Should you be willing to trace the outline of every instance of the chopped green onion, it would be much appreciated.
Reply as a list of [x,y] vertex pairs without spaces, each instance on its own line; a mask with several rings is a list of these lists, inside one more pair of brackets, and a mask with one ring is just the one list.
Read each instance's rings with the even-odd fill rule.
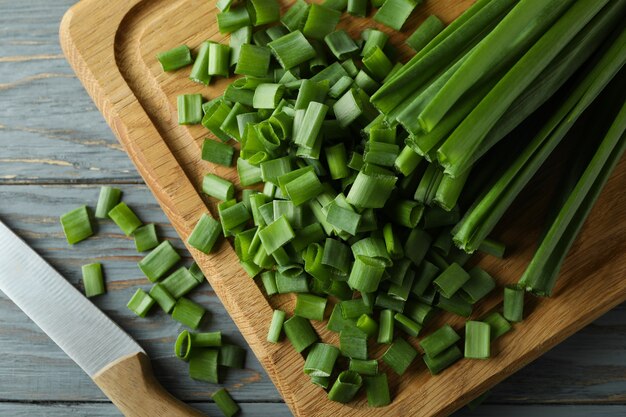
[[182,324],[194,329],[198,328],[201,321],[206,312],[202,306],[186,298],[182,297],[177,300],[177,301],[172,312],[172,318]]
[[322,40],[327,35],[333,32],[341,17],[341,12],[324,6],[319,4],[311,4],[309,11],[303,30],[303,34],[310,38]]
[[281,337],[281,333],[286,316],[285,312],[281,310],[274,310],[267,337],[267,341],[273,343],[278,343]]
[[511,322],[521,322],[523,319],[524,297],[525,293],[524,289],[516,286],[507,286],[504,290],[504,294],[503,315],[505,319]]
[[164,241],[141,260],[138,264],[139,267],[146,276],[151,282],[155,282],[160,278],[182,258],[171,245],[170,241]]
[[173,298],[177,299],[188,293],[197,286],[200,284],[191,274],[188,269],[184,267],[180,267],[161,282],[161,284]]
[[348,13],[354,16],[365,17],[367,16],[367,12],[368,0],[348,0],[347,9]]
[[150,290],[149,294],[167,315],[170,313],[174,307],[176,303],[176,299],[171,295],[163,285],[156,283]]
[[349,370],[356,372],[364,376],[372,376],[378,374],[378,362],[376,359],[368,360],[354,359],[350,359],[349,366]]
[[363,256],[358,256],[356,258],[348,280],[350,287],[362,292],[373,292],[377,290],[383,274],[384,272],[384,266],[377,260]]
[[280,84],[272,84],[269,83],[265,84],[260,84],[255,90],[253,100],[253,107],[259,109],[272,109],[276,108],[281,100],[284,93],[285,89],[284,85]]
[[486,323],[475,321],[468,321],[465,328],[466,332],[465,337],[465,357],[473,359],[488,359],[490,356],[490,325]]
[[345,11],[347,7],[348,1],[349,0],[324,0],[323,5],[324,6],[331,9],[339,11]]
[[202,187],[202,191],[207,194],[219,200],[226,201],[232,199],[235,191],[234,186],[231,182],[213,174],[206,174],[203,179]]
[[363,58],[362,60],[363,64],[370,74],[379,82],[386,78],[386,77],[393,68],[393,64],[379,46],[373,46]]
[[420,51],[445,28],[445,24],[435,15],[431,15],[426,18],[410,36],[406,40],[406,44],[410,46],[414,51],[419,52]]
[[[230,59],[229,63],[231,67],[236,65],[238,62],[241,49],[242,45],[250,43],[252,38],[252,26],[245,26],[238,29],[231,33],[229,45],[231,49]],[[224,93],[224,98],[227,99],[227,92],[229,89],[227,86],[227,90]],[[237,90],[232,83],[229,87],[233,86],[230,91]],[[207,62],[207,70],[208,68],[208,60]]]
[[232,398],[226,389],[221,388],[211,395],[211,399],[213,400],[220,410],[225,417],[232,417],[239,412],[240,408],[237,404]]
[[430,357],[436,357],[446,350],[457,343],[461,338],[455,330],[450,325],[446,324],[428,336],[422,339],[419,343],[425,354]]
[[384,206],[394,189],[397,177],[388,174],[389,172],[381,168],[366,164],[358,174],[346,198],[349,204],[362,208],[380,208]]
[[489,254],[501,259],[504,257],[506,247],[503,243],[496,241],[492,239],[486,238],[480,244],[478,248],[479,251]]
[[133,233],[134,242],[137,252],[142,252],[147,251],[154,248],[158,246],[159,242],[156,231],[156,226],[152,223],[137,228]]
[[333,111],[337,119],[342,127],[345,127],[349,125],[354,121],[363,113],[361,101],[358,97],[355,89],[350,89],[334,104]]
[[232,138],[220,128],[230,113],[232,109],[227,103],[220,99],[215,99],[215,100],[208,102],[207,108],[202,119],[202,125],[212,132],[218,138],[225,142]]
[[372,311],[372,307],[365,304],[363,298],[359,299],[355,299],[343,301],[337,305],[340,305],[342,316],[346,319],[355,319],[359,317],[364,314],[370,314]]
[[177,96],[178,122],[179,125],[189,125],[200,124],[203,118],[202,105],[202,94],[186,94]]
[[322,321],[324,318],[324,313],[327,302],[326,298],[311,294],[301,293],[296,296],[296,305],[294,311],[294,315],[313,320]]
[[359,329],[369,337],[372,337],[378,334],[378,325],[374,319],[367,314],[363,314],[358,318],[356,325]]
[[417,357],[418,353],[411,345],[402,338],[396,338],[391,346],[384,353],[381,358],[396,374],[403,375],[414,360]]
[[438,355],[433,357],[426,355],[423,356],[424,361],[429,370],[432,375],[436,375],[440,373],[463,357],[463,353],[458,346],[454,345]]
[[402,27],[414,9],[422,0],[386,0],[373,17],[374,20],[391,28],[400,31]]
[[136,229],[142,225],[141,221],[132,210],[123,202],[121,202],[109,211],[109,216],[120,228],[124,232],[126,236],[131,236]]
[[405,243],[404,250],[405,256],[409,258],[416,265],[420,265],[424,258],[430,246],[432,239],[428,233],[415,227],[410,233]]
[[208,73],[209,49],[210,41],[205,41],[200,45],[198,53],[190,73],[189,77],[192,81],[206,85],[209,85],[212,77]]
[[444,310],[458,315],[464,317],[470,317],[472,310],[472,304],[471,304],[458,294],[456,294],[451,298],[447,298],[443,296],[440,296],[436,306]]
[[405,146],[401,151],[394,162],[394,166],[396,170],[402,174],[407,177],[412,173],[413,173],[422,160],[422,156],[417,153],[409,146]]
[[429,262],[424,260],[420,265],[416,273],[416,277],[411,291],[418,296],[422,296],[431,283],[438,274],[439,270],[436,266]]
[[298,30],[302,30],[308,15],[310,6],[306,1],[302,0],[297,0],[283,15],[281,19],[281,23],[291,32]]
[[315,385],[322,387],[324,389],[328,389],[328,388],[330,384],[330,377],[320,377],[312,376],[311,378],[311,382]]
[[394,327],[394,316],[395,314],[393,310],[387,309],[381,311],[379,321],[380,321],[377,342],[381,344],[386,344],[391,343],[393,339]]
[[391,401],[387,376],[385,373],[374,375],[364,377],[364,383],[366,391],[368,404],[371,407],[383,407],[389,405]]
[[302,317],[294,316],[283,323],[283,328],[287,337],[297,352],[301,352],[316,342],[319,338],[315,331],[308,320]]
[[402,312],[404,309],[405,301],[388,294],[380,292],[376,297],[375,306],[385,309],[390,309],[397,312]]
[[277,0],[250,0],[246,2],[251,21],[254,26],[259,26],[279,21],[280,17],[280,6]]
[[406,304],[403,313],[405,315],[421,325],[426,325],[431,318],[434,317],[437,311],[434,307],[428,304],[424,303],[420,301],[414,301],[412,300]]
[[176,356],[180,359],[188,362],[192,347],[191,338],[191,334],[187,330],[183,330],[178,336],[175,343],[175,347],[174,352]]
[[231,33],[236,31],[251,24],[251,19],[247,7],[237,7],[235,8],[231,8],[227,11],[223,11],[217,14],[217,21],[220,34]]
[[205,281],[205,277],[202,271],[199,266],[196,262],[193,262],[189,269],[190,272],[199,283],[203,283]]
[[324,238],[324,232],[321,226],[318,223],[314,223],[294,232],[296,237],[292,240],[291,245],[296,252],[300,252],[307,247],[312,243],[318,242]]
[[265,290],[267,295],[270,296],[275,294],[279,292],[277,286],[275,271],[266,271],[261,274],[261,279]]
[[512,328],[511,324],[498,312],[493,312],[482,318],[481,321],[490,325],[490,333],[492,341],[509,332]]
[[311,101],[308,105],[303,117],[301,124],[295,133],[294,142],[301,147],[309,148],[313,148],[318,138],[325,117],[329,107],[324,104],[313,101]]
[[120,201],[122,190],[108,186],[101,186],[100,192],[97,204],[95,211],[95,217],[97,218],[104,219],[108,218],[108,214]]
[[217,43],[210,43],[209,46],[208,69],[208,75],[215,75],[225,77],[229,77],[230,55],[230,46]]
[[189,357],[189,376],[194,379],[211,383],[219,384],[218,369],[218,363],[219,351],[216,349],[193,349]]
[[82,275],[85,292],[85,297],[92,297],[106,293],[102,271],[102,265],[99,263],[90,263],[92,264],[82,265]]
[[243,369],[245,365],[245,360],[247,352],[244,348],[234,345],[224,344],[219,347],[219,365],[230,368]]
[[202,150],[202,159],[213,163],[218,164],[225,166],[231,166],[234,153],[234,148],[228,144],[222,143],[209,139],[205,139],[203,143]]
[[153,298],[140,288],[138,288],[126,306],[133,312],[140,317],[146,317],[146,316],[156,301]]
[[313,377],[328,377],[332,374],[335,363],[340,353],[339,349],[332,345],[324,343],[316,343],[311,348],[307,355],[304,367],[304,373]]
[[357,53],[359,48],[351,37],[343,30],[339,30],[334,32],[330,33],[324,37],[324,41],[335,57],[340,60],[343,60]]
[[309,287],[308,280],[306,274],[302,274],[298,276],[288,276],[281,272],[277,272],[275,277],[276,281],[276,286],[278,290],[278,293],[305,293],[309,292]]
[[453,263],[438,276],[433,282],[435,286],[444,297],[451,298],[458,290],[462,288],[465,283],[470,280],[470,275],[461,267],[457,264]]
[[360,69],[354,80],[356,85],[362,89],[366,94],[372,94],[380,88],[380,84],[364,71]]
[[328,96],[331,98],[336,99],[338,98],[347,92],[349,88],[351,88],[354,82],[353,79],[348,76],[343,76],[329,89]]
[[193,346],[202,347],[218,347],[222,346],[222,335],[221,331],[216,331],[212,332],[196,333],[191,334],[191,338]]
[[157,59],[161,65],[163,71],[173,71],[180,68],[187,66],[193,62],[190,49],[185,45],[181,45],[166,51],[161,52],[156,55]]
[[347,207],[342,206],[340,202],[333,200],[327,207],[327,211],[326,221],[331,225],[342,231],[344,231],[352,235],[356,235],[359,230],[362,216],[354,211],[348,204]]
[[71,245],[79,242],[93,235],[93,231],[88,210],[86,206],[82,206],[67,213],[61,216],[60,220],[67,242]]
[[316,52],[312,45],[311,45],[300,30],[296,30],[278,39],[273,41],[268,44],[273,54],[277,60],[284,69],[290,69],[299,65],[315,57],[316,56]]
[[368,355],[367,335],[359,330],[356,330],[352,328],[347,328],[340,331],[339,342],[341,353],[347,357],[357,359],[366,360]]
[[496,286],[495,280],[485,271],[479,267],[476,266],[469,271],[470,279],[463,285],[461,294],[466,300],[472,304],[474,304],[491,292]]
[[207,214],[203,213],[188,238],[187,243],[191,246],[206,254],[208,254],[214,246],[219,236],[222,232],[220,222],[214,219]]
[[418,336],[422,329],[422,325],[413,320],[401,313],[396,313],[394,316],[395,321],[397,322],[398,328],[402,330],[407,334],[414,337]]
[[342,142],[333,146],[325,148],[325,152],[328,165],[331,177],[333,180],[345,178],[349,175],[349,170],[347,164],[347,156],[345,146]]
[[237,161],[237,170],[241,185],[243,186],[247,186],[255,184],[261,182],[261,169],[251,164],[245,160],[240,157]]
[[295,238],[295,234],[286,217],[283,214],[280,218],[270,224],[266,227],[259,231],[259,237],[264,247],[268,254],[272,253]]
[[347,403],[352,400],[362,385],[362,378],[357,372],[349,371],[344,371],[339,374],[337,379],[331,388],[328,394],[328,400],[334,401],[342,403]]

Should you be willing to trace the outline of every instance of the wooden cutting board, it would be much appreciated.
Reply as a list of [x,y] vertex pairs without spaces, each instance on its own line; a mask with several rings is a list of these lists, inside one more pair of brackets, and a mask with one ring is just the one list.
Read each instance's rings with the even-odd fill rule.
[[[302,371],[304,360],[286,341],[275,346],[265,341],[273,308],[292,309],[293,295],[282,295],[268,301],[257,283],[240,268],[235,251],[224,241],[215,253],[208,256],[189,248],[217,294],[296,416],[443,416],[449,414],[530,362],[602,314],[626,299],[626,164],[624,159],[607,186],[565,264],[553,299],[530,299],[526,309],[528,318],[495,343],[491,361],[462,360],[437,377],[430,376],[422,361],[417,359],[401,379],[381,365],[389,374],[393,403],[383,409],[368,408],[363,393],[352,404],[344,405],[328,401],[323,390],[311,384]],[[201,93],[208,99],[220,94],[229,81],[221,79],[207,88],[187,80],[189,68],[163,74],[155,57],[157,52],[182,44],[196,47],[205,39],[228,43],[227,36],[219,34],[215,20],[216,11],[213,0],[83,0],[67,12],[61,25],[60,36],[65,55],[183,240],[187,238],[200,215],[208,210],[215,216],[215,202],[199,195],[202,176],[209,171],[237,182],[236,169],[214,166],[200,159],[200,145],[208,133],[202,126],[177,126],[176,95],[184,93]],[[496,277],[500,286],[517,281],[531,256],[538,237],[554,183],[553,166],[539,173],[539,179],[520,198],[498,237],[508,244],[509,256],[502,261],[488,256],[480,259],[480,265]],[[379,26],[370,20],[344,16],[340,25],[356,36],[365,27],[378,27],[388,32],[404,58],[409,54],[402,41],[429,14],[434,13],[449,23],[474,1],[469,0],[427,0],[411,18],[402,34]],[[501,290],[477,306],[473,317],[479,317],[501,303]],[[425,330],[429,331],[447,321],[461,331],[463,320],[444,316]],[[337,343],[336,335],[326,331],[323,323],[315,323],[323,340]],[[409,338],[416,347],[417,340]]]

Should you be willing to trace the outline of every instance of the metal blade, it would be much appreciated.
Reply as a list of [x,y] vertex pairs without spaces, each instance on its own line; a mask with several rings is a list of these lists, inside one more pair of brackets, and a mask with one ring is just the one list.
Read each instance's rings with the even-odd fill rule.
[[87,299],[24,242],[0,221],[0,289],[19,307],[67,354],[89,375],[93,377],[99,371],[112,362],[124,356],[144,350],[126,333]]

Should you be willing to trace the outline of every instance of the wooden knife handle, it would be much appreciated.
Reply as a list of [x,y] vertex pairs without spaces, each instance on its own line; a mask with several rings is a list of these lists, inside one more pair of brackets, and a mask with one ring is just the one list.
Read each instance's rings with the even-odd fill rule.
[[164,389],[154,376],[149,358],[143,353],[136,353],[122,358],[106,367],[94,376],[93,380],[98,386],[126,417],[204,417],[205,415],[181,402]]

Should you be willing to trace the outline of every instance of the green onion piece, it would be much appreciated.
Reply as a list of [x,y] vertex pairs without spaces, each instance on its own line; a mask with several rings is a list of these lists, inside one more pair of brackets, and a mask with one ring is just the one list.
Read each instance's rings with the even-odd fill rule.
[[397,312],[402,312],[404,309],[405,301],[395,297],[386,293],[379,292],[376,298],[375,305],[380,308],[386,309],[390,309]]
[[445,24],[435,15],[431,15],[426,18],[410,36],[404,42],[417,52],[421,50],[445,28]]
[[422,325],[426,325],[431,318],[436,314],[437,310],[433,307],[425,303],[418,301],[414,301],[412,300],[406,304],[404,309],[403,314]]
[[457,343],[461,338],[455,330],[450,325],[446,324],[431,334],[423,338],[419,343],[425,354],[430,357],[436,357]]
[[480,244],[478,248],[479,251],[489,254],[501,259],[504,258],[506,247],[502,242],[499,242],[492,239],[486,238]]
[[209,139],[205,139],[203,143],[202,150],[202,159],[213,163],[218,164],[225,166],[231,166],[234,153],[234,148],[228,144],[222,143]]
[[214,246],[219,236],[222,232],[220,222],[214,219],[204,212],[200,218],[189,237],[188,238],[187,243],[191,246],[206,254],[210,252]]
[[474,304],[491,292],[496,286],[495,280],[485,271],[479,267],[476,266],[469,271],[470,278],[463,286],[461,296],[465,298],[469,303]]
[[191,338],[191,334],[187,330],[183,330],[178,336],[175,343],[175,347],[174,352],[176,356],[180,359],[188,362],[192,347]]
[[330,384],[330,377],[321,377],[311,376],[311,381],[314,385],[322,387],[324,389],[328,389],[328,388]]
[[208,103],[204,116],[202,119],[202,125],[211,131],[218,138],[225,142],[231,139],[229,135],[222,131],[220,127],[224,122],[232,110],[230,106],[220,99],[216,99]]
[[82,265],[82,275],[85,292],[86,297],[92,297],[106,293],[102,271],[102,265],[99,263],[90,263],[92,264]]
[[416,277],[411,292],[418,296],[422,296],[431,283],[438,274],[439,270],[436,266],[429,262],[424,260],[420,265],[416,273]]
[[348,0],[324,0],[323,5],[328,8],[342,12],[346,10],[348,2]]
[[251,19],[247,7],[237,7],[235,8],[231,8],[227,11],[224,11],[217,14],[217,21],[220,34],[231,33],[236,31],[251,24]]
[[342,311],[341,305],[340,303],[335,305],[327,323],[327,329],[334,332],[339,332],[347,328],[356,329],[356,322],[352,319],[344,318]]
[[302,205],[304,203],[319,195],[323,188],[322,185],[317,176],[313,171],[309,171],[289,182],[285,184],[285,188],[287,195],[296,206]]
[[304,373],[313,377],[330,377],[333,371],[334,366],[340,352],[338,348],[332,345],[324,343],[316,343],[311,348],[307,355],[304,367]]
[[309,287],[308,280],[306,274],[302,274],[298,276],[288,276],[282,273],[278,272],[276,274],[276,285],[279,293],[305,293],[309,292]]
[[302,0],[297,0],[283,15],[281,19],[281,23],[291,32],[298,30],[302,30],[308,15],[310,6],[306,1]]
[[141,260],[138,264],[139,267],[146,276],[151,282],[155,282],[160,278],[182,258],[171,245],[170,241],[164,241]]
[[133,211],[123,201],[109,211],[109,216],[119,227],[125,234],[127,236],[131,236],[136,229],[142,225],[142,223]]
[[365,17],[367,16],[367,12],[368,0],[348,0],[347,9],[348,13],[354,16]]
[[366,360],[368,355],[367,336],[359,330],[356,330],[352,328],[347,328],[340,331],[339,342],[341,352],[344,356],[357,359]]
[[524,289],[516,286],[507,286],[504,290],[504,294],[503,315],[505,319],[511,322],[521,322],[523,319],[524,297],[525,293]]
[[267,196],[262,193],[256,193],[250,196],[250,208],[255,226],[265,226],[266,223],[262,216],[259,208],[267,203]]
[[343,143],[339,143],[333,146],[325,148],[325,153],[331,177],[334,180],[345,178],[349,175],[349,170],[347,164],[347,156],[345,146]]
[[239,412],[240,408],[237,404],[232,398],[226,389],[221,388],[217,391],[211,395],[211,399],[213,400],[220,410],[225,417],[232,417]]
[[197,286],[200,284],[191,274],[188,269],[184,267],[180,267],[161,282],[161,284],[169,293],[173,297],[177,299],[188,293]]
[[280,17],[280,7],[277,0],[250,0],[246,2],[251,21],[254,26],[259,26],[279,21]]
[[348,76],[343,76],[329,89],[328,96],[331,98],[336,99],[338,98],[347,92],[349,88],[351,88],[354,82],[353,79]]
[[358,256],[356,258],[348,279],[348,284],[354,289],[363,292],[373,292],[377,290],[384,272],[384,265],[375,259],[363,256]]
[[308,320],[299,316],[294,316],[283,323],[283,327],[287,337],[296,350],[296,351],[300,353],[313,344],[319,339],[317,334]]
[[290,33],[278,39],[273,41],[268,44],[274,56],[284,69],[290,69],[299,65],[315,57],[316,55],[316,51],[301,32],[298,30]]
[[486,316],[481,319],[481,321],[490,325],[490,333],[492,341],[509,332],[512,328],[511,324],[498,312],[492,312]]
[[294,107],[295,110],[306,110],[311,102],[323,103],[324,102],[329,89],[329,83],[325,81],[316,82],[309,79],[303,80],[298,93]]
[[362,89],[366,94],[372,94],[380,88],[380,84],[364,71],[360,70],[355,77],[354,81],[356,85]]
[[490,356],[490,325],[486,323],[475,321],[467,321],[465,329],[465,357],[472,359],[488,359]]
[[206,174],[203,179],[202,187],[202,191],[206,194],[211,196],[219,200],[226,201],[232,199],[235,191],[234,186],[231,182],[213,174]]
[[255,184],[261,182],[261,172],[260,168],[253,165],[241,158],[237,158],[237,170],[241,186],[247,186]]
[[209,47],[210,41],[204,41],[200,46],[195,60],[189,76],[189,79],[200,84],[209,85],[212,77],[208,73]]
[[356,325],[359,329],[369,337],[373,337],[378,334],[378,325],[374,319],[370,316],[366,314],[362,314],[358,319]]
[[342,60],[354,55],[358,52],[359,48],[351,37],[343,30],[339,30],[328,34],[324,37],[324,41],[330,50],[337,59]]
[[327,213],[326,220],[329,224],[342,231],[344,231],[354,236],[359,230],[362,216],[354,211],[350,206],[344,207],[338,201],[334,200],[327,206]]
[[333,109],[335,116],[340,123],[341,127],[345,127],[349,125],[357,119],[363,113],[362,104],[358,97],[355,89],[350,89],[334,104]]
[[347,279],[347,275],[350,270],[351,257],[350,250],[346,245],[335,239],[327,238],[325,241],[322,260],[322,264],[331,268],[336,279],[343,277],[342,279]]
[[346,198],[348,203],[360,208],[380,208],[384,206],[394,189],[397,177],[390,175],[388,171],[381,168],[366,164],[358,174]]
[[169,293],[165,287],[158,283],[156,283],[150,290],[149,294],[167,315],[170,313],[174,307],[176,303],[176,299]]
[[[245,26],[238,29],[231,33],[230,38],[229,45],[231,49],[230,59],[229,63],[231,67],[236,65],[238,62],[241,49],[242,45],[250,43],[252,38],[252,26]],[[226,90],[224,93],[224,98],[228,100]],[[234,86],[231,91],[235,90]],[[207,63],[207,69],[208,67],[208,61]],[[229,87],[233,85],[232,83]]]
[[432,248],[437,249],[439,253],[443,256],[449,256],[451,250],[453,246],[453,243],[451,233],[451,228],[444,228],[440,233],[432,244]]
[[61,216],[60,220],[67,242],[71,245],[79,242],[93,235],[93,231],[88,210],[86,206],[82,206],[67,213]]
[[395,223],[412,229],[415,228],[421,219],[424,211],[424,206],[418,202],[410,200],[397,200],[392,205],[389,214]]
[[303,34],[313,39],[322,40],[327,35],[333,32],[340,19],[341,15],[340,11],[331,9],[322,5],[316,4],[311,4],[309,11],[303,30]]
[[443,296],[440,296],[436,306],[444,310],[458,315],[464,317],[470,317],[472,310],[472,304],[468,303],[460,294],[456,294],[451,298],[447,298]]
[[222,346],[222,335],[221,331],[213,331],[215,332],[194,333],[190,334],[190,336],[193,346],[198,347],[218,347]]
[[352,400],[362,385],[362,378],[357,372],[349,371],[344,371],[339,374],[337,379],[331,388],[328,394],[328,400],[334,401],[342,403],[347,403]]
[[241,266],[251,278],[255,277],[257,275],[262,271],[262,268],[251,261],[240,261]]
[[427,355],[423,356],[424,361],[429,370],[432,375],[436,375],[440,373],[463,357],[462,351],[456,346],[452,346],[446,350],[435,357],[431,357]]
[[414,9],[422,0],[386,0],[373,17],[374,20],[391,28],[400,31],[402,27]]
[[279,292],[277,286],[275,271],[266,271],[261,274],[261,279],[265,290],[267,295],[270,296],[275,294]]
[[259,231],[259,237],[265,250],[270,254],[295,238],[295,234],[284,214],[278,219]]
[[413,173],[422,160],[424,158],[415,152],[411,147],[405,146],[401,151],[394,162],[394,166],[397,171],[401,173],[405,176],[409,176],[412,172]]
[[327,302],[326,298],[311,294],[301,293],[297,295],[296,304],[294,311],[295,315],[312,320],[323,321],[324,319],[324,313]]
[[429,260],[439,269],[443,271],[444,270],[448,268],[450,264],[447,259],[442,256],[436,251],[431,250],[428,254]]
[[289,157],[284,157],[262,162],[260,165],[261,169],[261,173],[263,181],[268,182],[268,181],[276,184],[278,183],[277,178],[287,173],[292,171],[292,159]]
[[178,122],[179,125],[192,125],[201,123],[203,117],[202,106],[202,94],[186,94],[177,96]]
[[432,239],[428,233],[420,229],[415,228],[410,233],[405,243],[404,250],[405,256],[409,258],[415,265],[419,265],[424,258],[430,246]]
[[393,227],[391,223],[386,223],[383,228],[383,237],[385,242],[386,248],[390,255],[392,259],[401,259],[404,255],[404,251],[398,235],[394,233]]
[[366,143],[364,155],[364,162],[374,164],[380,166],[389,167],[393,166],[396,159],[399,153],[399,147],[395,144],[380,142],[370,141]]
[[228,45],[224,45],[217,43],[210,43],[209,47],[208,70],[208,75],[216,75],[224,77],[229,77],[230,55],[230,48]]
[[382,50],[385,46],[388,40],[389,36],[384,32],[375,29],[367,30],[367,38],[361,52],[361,56],[366,56],[377,46]]
[[457,264],[453,263],[438,276],[433,282],[435,286],[444,297],[451,298],[466,282],[470,280],[470,275],[461,267]]
[[393,68],[393,64],[379,46],[374,46],[369,50],[367,55],[364,56],[362,60],[363,64],[370,74],[379,82],[386,78],[386,77]]
[[356,76],[358,72],[358,69],[353,59],[347,59],[340,64],[346,73],[344,76],[348,76],[348,77],[352,78]]
[[379,329],[377,341],[380,344],[386,344],[391,343],[393,339],[394,329],[394,316],[395,314],[393,310],[387,309],[381,311],[379,319]]
[[372,310],[372,306],[365,304],[364,299],[354,299],[343,301],[338,304],[340,306],[342,315],[346,319],[355,319],[359,317],[364,314],[371,314]]
[[321,130],[322,124],[329,108],[324,104],[312,101],[308,105],[303,117],[301,124],[295,133],[294,142],[298,145],[309,149],[313,147],[318,138],[318,136]]
[[439,227],[454,225],[460,220],[460,211],[458,206],[456,206],[451,210],[445,210],[439,207],[428,207],[424,214],[424,223],[423,227],[426,229],[438,228]]
[[267,337],[267,341],[273,343],[277,343],[280,341],[282,328],[283,328],[283,323],[285,322],[286,314],[283,310],[274,310]]
[[133,232],[133,236],[135,245],[137,252],[142,252],[147,251],[154,248],[158,246],[159,242],[156,231],[156,228],[154,224],[149,224],[139,227]]
[[245,365],[245,360],[247,352],[245,349],[239,346],[233,345],[224,344],[219,347],[219,365],[230,368],[243,369]]
[[378,374],[378,361],[375,359],[370,360],[350,359],[349,366],[349,370],[356,372],[363,376],[372,376]]
[[322,227],[318,223],[314,223],[299,230],[295,230],[296,237],[292,240],[291,245],[296,252],[300,252],[311,244],[321,241],[325,235]]
[[397,322],[398,328],[402,330],[409,335],[414,337],[418,336],[422,329],[422,325],[413,320],[401,313],[396,313],[394,316],[395,321]]
[[[388,293],[391,296],[400,300],[405,301],[408,299],[415,277],[415,271],[411,270],[407,270],[404,276],[399,283],[392,283],[389,288]],[[409,266],[410,262],[408,259],[403,260],[405,265]]]
[[156,55],[157,59],[161,65],[163,71],[173,71],[180,68],[187,66],[193,62],[190,49],[185,45],[181,45],[166,51],[161,52]]
[[146,317],[146,316],[156,301],[153,298],[140,288],[138,288],[126,306],[133,312],[140,317]]
[[387,376],[385,373],[373,375],[364,377],[364,383],[367,395],[368,405],[371,407],[383,407],[389,405],[391,401]]
[[272,40],[272,39],[267,32],[267,29],[262,29],[253,33],[252,37],[253,39],[253,43],[258,46],[267,46]]
[[218,370],[218,363],[219,351],[216,349],[193,349],[189,358],[189,376],[193,379],[217,384],[219,383]]
[[396,338],[391,346],[384,353],[381,358],[396,374],[400,375],[404,374],[407,369],[417,356],[418,352],[407,342],[402,338]]
[[97,218],[104,219],[108,218],[108,214],[110,210],[114,208],[120,201],[121,195],[122,193],[120,189],[107,186],[101,186],[100,192],[97,204],[95,211],[95,217]]
[[202,271],[199,266],[196,262],[193,262],[191,266],[189,267],[189,271],[199,283],[203,283],[205,281],[205,277]]
[[201,321],[206,312],[202,306],[186,298],[182,297],[177,300],[177,301],[172,312],[172,318],[182,324],[194,329],[198,328]]
[[256,89],[254,93],[253,102],[253,107],[259,109],[273,109],[277,107],[283,96],[285,89],[284,85],[280,84],[272,84],[269,83],[265,84],[260,84]]
[[236,234],[234,241],[235,251],[238,257],[242,260],[248,261],[247,260],[251,259],[258,249],[258,245],[260,241],[257,234],[258,228],[252,228]]

